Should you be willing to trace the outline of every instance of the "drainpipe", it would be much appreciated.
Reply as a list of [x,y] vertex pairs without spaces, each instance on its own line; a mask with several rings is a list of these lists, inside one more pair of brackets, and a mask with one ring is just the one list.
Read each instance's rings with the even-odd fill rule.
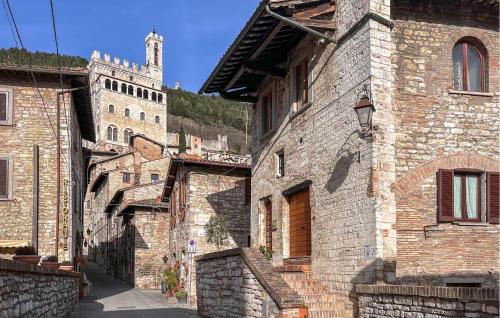
[[336,43],[336,41],[332,38],[326,35],[311,28],[304,26],[297,22],[286,17],[280,15],[276,13],[271,10],[269,4],[267,4],[265,8],[266,12],[271,16],[292,26],[299,29],[332,43]]

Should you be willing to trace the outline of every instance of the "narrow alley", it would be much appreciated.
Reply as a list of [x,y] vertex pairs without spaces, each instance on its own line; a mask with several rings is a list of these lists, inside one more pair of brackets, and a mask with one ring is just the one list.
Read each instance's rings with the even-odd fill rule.
[[156,317],[169,318],[194,318],[199,317],[195,310],[183,307],[174,303],[169,303],[160,292],[156,290],[144,290],[134,289],[126,285],[110,276],[105,274],[97,264],[88,262],[85,271],[88,279],[92,284],[91,294],[80,301],[78,310],[72,316],[73,318],[102,317],[109,318],[118,317],[122,318],[137,317],[152,318]]

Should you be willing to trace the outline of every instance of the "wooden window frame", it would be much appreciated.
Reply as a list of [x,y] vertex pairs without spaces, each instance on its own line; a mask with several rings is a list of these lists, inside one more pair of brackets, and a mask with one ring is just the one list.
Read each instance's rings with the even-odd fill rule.
[[[309,92],[309,64],[307,58],[303,58],[299,63],[295,65],[294,70],[294,83],[295,101],[294,99],[295,107],[295,111],[297,111],[308,105],[310,103]],[[304,97],[302,100],[302,94]]]
[[0,201],[9,201],[13,199],[13,183],[14,175],[13,162],[13,158],[11,154],[0,154],[0,159],[8,161],[7,162],[7,196],[3,197],[0,197]]
[[[458,219],[454,217],[454,221],[459,222],[481,222],[481,196],[482,172],[476,172],[461,170],[454,170],[453,177],[457,176],[461,176],[461,188],[460,186],[461,192],[460,197],[461,203],[462,217]],[[466,186],[466,177],[472,175],[476,176],[478,185],[477,198],[477,218],[471,219],[467,217],[467,209]],[[454,178],[453,181],[454,184]]]
[[13,119],[12,121],[13,115],[13,89],[9,87],[1,87],[0,85],[0,94],[5,94],[6,96],[6,120],[1,120],[0,122],[0,126],[11,126],[13,123]]
[[463,86],[462,91],[469,91],[468,82],[468,54],[469,47],[471,47],[478,52],[480,59],[480,92],[486,92],[486,74],[485,57],[482,51],[476,44],[471,41],[467,40],[463,40],[456,43],[454,47],[458,45],[462,45],[462,61],[463,69],[462,80]]
[[261,97],[261,121],[260,119],[261,125],[261,136],[265,136],[270,133],[274,130],[274,108],[275,110],[274,101],[274,92],[273,88],[269,88],[271,89],[266,90],[264,94]]

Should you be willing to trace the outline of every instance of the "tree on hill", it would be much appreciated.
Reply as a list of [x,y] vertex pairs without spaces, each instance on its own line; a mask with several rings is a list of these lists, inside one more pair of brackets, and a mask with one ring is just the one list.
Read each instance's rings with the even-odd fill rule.
[[60,65],[63,67],[86,67],[88,63],[88,60],[82,57],[77,56],[61,55],[58,57],[56,53],[38,52],[40,51],[30,52],[25,49],[10,48],[8,49],[0,49],[0,63],[4,64],[17,65],[53,66],[56,67]]
[[184,153],[186,153],[186,137],[184,129],[182,125],[181,126],[179,133],[179,154]]

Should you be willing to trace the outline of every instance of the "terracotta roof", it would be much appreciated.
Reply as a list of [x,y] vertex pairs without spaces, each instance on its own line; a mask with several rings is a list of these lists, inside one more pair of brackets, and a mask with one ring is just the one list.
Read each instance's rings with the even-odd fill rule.
[[[36,73],[42,73],[59,74],[60,71],[65,75],[81,75],[88,76],[88,69],[85,67],[62,67],[60,68],[56,66],[52,66],[32,65],[31,70]],[[29,72],[30,70],[30,66],[26,65],[0,63],[0,69],[4,70],[23,71]]]
[[162,151],[164,148],[164,144],[161,143],[143,134],[135,134],[131,136],[130,137],[130,146],[132,143],[133,139],[137,138],[138,137],[142,138],[158,145],[162,147]]
[[161,201],[159,197],[155,199],[148,199],[133,201],[128,204],[129,206],[142,207],[147,207],[164,209],[168,209],[169,205],[166,203]]

